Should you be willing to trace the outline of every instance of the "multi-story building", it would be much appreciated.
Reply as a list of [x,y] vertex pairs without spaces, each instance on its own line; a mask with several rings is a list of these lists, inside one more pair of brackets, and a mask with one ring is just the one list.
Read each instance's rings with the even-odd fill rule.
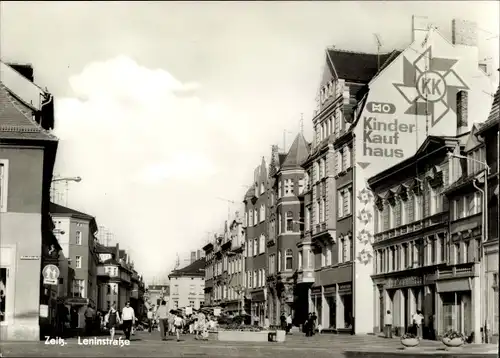
[[274,324],[279,324],[281,314],[292,314],[293,321],[297,324],[303,323],[307,317],[307,294],[300,296],[295,288],[296,272],[302,268],[303,259],[300,247],[304,224],[304,217],[303,196],[306,184],[305,171],[300,165],[309,156],[309,146],[301,132],[296,137],[289,150],[285,155],[279,155],[277,147],[273,147],[272,157],[270,166],[269,215],[267,248],[268,266],[267,284],[268,292],[268,314],[270,321]]
[[202,258],[183,268],[171,272],[169,276],[170,286],[169,309],[173,309],[189,307],[196,309],[198,309],[204,305],[205,295],[204,285],[205,277],[205,258]]
[[[393,315],[393,327],[395,335],[403,335],[412,324],[412,316],[419,309],[424,315],[424,338],[430,338],[427,334],[432,329],[438,336],[450,329],[456,329],[468,335],[473,331],[474,303],[479,307],[479,298],[475,289],[479,287],[478,252],[480,233],[472,233],[472,240],[463,240],[449,235],[450,209],[452,221],[455,213],[444,193],[450,189],[450,185],[461,176],[462,169],[459,162],[449,158],[449,153],[458,154],[466,147],[470,134],[466,133],[455,137],[441,137],[429,136],[415,155],[385,170],[368,180],[374,199],[375,212],[374,219],[375,231],[373,247],[374,252],[373,267],[374,312],[376,330],[383,331],[385,312],[389,309]],[[470,215],[479,214],[479,199],[477,195],[471,195]],[[458,292],[460,310],[455,312],[450,305],[450,294],[452,306],[457,302],[455,296]],[[454,232],[453,220],[450,228]],[[459,325],[454,327],[459,320]]]
[[97,302],[97,267],[99,263],[99,259],[96,249],[97,240],[95,236],[98,228],[95,218],[89,215],[61,205],[50,203],[50,212],[56,229],[55,234],[67,260],[60,268],[64,295],[72,299],[66,300],[67,304],[73,306],[79,310],[79,327],[83,327],[85,322],[83,315],[85,307],[89,303],[94,306]]
[[268,233],[267,223],[268,201],[268,187],[269,187],[266,163],[263,157],[261,163],[254,171],[254,182],[246,194],[244,199],[245,209],[245,246],[246,258],[245,262],[247,297],[251,301],[249,314],[254,318],[258,318],[260,322],[264,322],[267,307],[266,270],[267,264],[266,247],[267,243],[266,236]]
[[[327,49],[327,63],[321,85],[319,111],[313,119],[315,134],[310,157],[303,166],[310,172],[312,184],[320,181],[321,156],[326,155],[325,170],[331,185],[326,187],[325,225],[320,225],[321,232],[305,234],[303,247],[311,247],[314,251],[316,271],[312,279],[303,273],[298,275],[298,282],[310,281],[311,308],[317,311],[319,323],[324,327],[334,327],[338,330],[346,329],[356,334],[371,333],[379,328],[372,306],[365,303],[374,301],[375,293],[371,276],[373,271],[374,199],[367,184],[369,178],[414,155],[429,135],[456,137],[457,102],[467,91],[469,117],[487,118],[490,99],[483,94],[492,90],[491,82],[480,66],[477,56],[475,25],[464,21],[453,21],[453,42],[448,41],[432,26],[422,23],[415,17],[413,22],[412,43],[404,50],[382,55],[357,53]],[[323,219],[320,210],[315,211],[319,190],[311,190],[311,194],[306,193],[305,206],[313,201],[311,218],[313,223]],[[326,264],[331,243],[331,265]],[[317,240],[323,235],[331,236],[328,240]]]
[[[492,335],[498,340],[498,214],[498,113],[499,91],[497,91],[489,118],[486,122],[474,127],[460,158],[453,159],[462,164],[462,174],[446,193],[450,201],[450,224],[451,256],[457,265],[480,261],[483,266],[478,275],[484,278],[482,282],[471,281],[477,285],[471,287],[472,293],[464,289],[460,290],[456,288],[461,287],[469,288],[465,283],[454,283],[453,289],[442,297],[446,318],[443,329],[455,329],[466,333],[475,332],[477,341],[484,340],[491,341]],[[484,173],[488,176],[487,186],[484,185]],[[486,201],[483,194],[487,190]],[[484,337],[484,332],[488,332],[488,336]],[[483,334],[479,335],[480,329]]]
[[113,247],[109,247],[97,244],[96,251],[99,256],[99,264],[97,268],[98,286],[98,309],[105,311],[109,310],[112,304],[116,304],[117,309],[122,309],[127,302],[134,302],[136,312],[140,309],[139,304],[139,293],[143,291],[143,282],[139,288],[139,283],[136,281],[138,288],[137,300],[134,300],[135,296],[133,293],[134,287],[133,276],[135,271],[129,261],[129,257],[125,251],[119,249],[119,244]]
[[498,344],[499,338],[499,326],[500,318],[499,311],[500,307],[499,302],[499,281],[498,276],[499,258],[500,202],[499,188],[500,180],[500,168],[499,164],[500,152],[500,137],[499,132],[500,122],[500,85],[495,94],[494,99],[488,120],[481,126],[477,132],[478,138],[485,143],[486,162],[490,169],[488,184],[488,210],[486,240],[484,244],[485,278],[483,289],[481,293],[485,299],[484,310],[484,317],[486,317],[486,325],[489,331],[488,342]]
[[218,241],[216,240],[210,240],[203,246],[203,250],[205,255],[205,271],[204,302],[204,306],[208,307],[212,307],[215,303],[215,292],[214,283],[215,275],[217,268],[217,261],[215,257],[215,243]]
[[[54,322],[58,285],[48,285],[41,281],[41,270],[48,264],[58,265],[60,247],[52,231],[54,227],[49,215],[50,188],[58,142],[57,138],[51,134],[54,124],[52,96],[41,89],[33,83],[33,69],[29,66],[21,66],[29,75],[22,75],[12,67],[0,62],[0,156],[0,283],[2,290],[0,313],[0,336],[2,340],[38,340],[45,334],[44,327],[50,327]],[[37,94],[32,97],[26,96],[26,92]]]

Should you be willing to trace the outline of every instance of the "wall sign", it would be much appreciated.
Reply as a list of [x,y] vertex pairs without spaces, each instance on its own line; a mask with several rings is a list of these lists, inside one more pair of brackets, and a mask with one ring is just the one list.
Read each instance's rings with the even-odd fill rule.
[[20,260],[39,260],[40,258],[40,256],[25,255],[21,255],[23,256],[20,256]]

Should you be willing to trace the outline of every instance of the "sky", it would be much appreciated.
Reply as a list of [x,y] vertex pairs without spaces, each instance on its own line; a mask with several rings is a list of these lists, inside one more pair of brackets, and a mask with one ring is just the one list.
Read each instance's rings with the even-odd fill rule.
[[69,183],[68,206],[95,216],[99,225],[105,226],[122,248],[129,249],[137,268],[147,280],[167,274],[173,267],[177,252],[184,253],[201,248],[211,232],[221,230],[230,210],[239,210],[247,185],[252,184],[254,168],[260,164],[262,157],[269,158],[272,144],[288,147],[300,129],[300,120],[303,113],[305,137],[311,139],[312,118],[327,47],[376,53],[375,33],[381,38],[383,52],[405,48],[411,41],[411,15],[426,16],[450,39],[452,18],[476,21],[479,27],[480,59],[485,59],[494,75],[499,65],[499,3],[474,1],[414,2],[129,2],[9,2],[0,4],[0,53],[3,61],[33,64],[37,84],[48,89],[56,98],[56,134],[60,140],[55,173],[64,176],[81,176],[81,183]]

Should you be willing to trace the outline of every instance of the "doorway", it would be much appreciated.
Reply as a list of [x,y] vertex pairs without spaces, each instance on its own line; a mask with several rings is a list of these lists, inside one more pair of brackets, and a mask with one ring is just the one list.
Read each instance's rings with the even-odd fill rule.
[[379,332],[383,332],[384,330],[384,297],[383,289],[379,287]]

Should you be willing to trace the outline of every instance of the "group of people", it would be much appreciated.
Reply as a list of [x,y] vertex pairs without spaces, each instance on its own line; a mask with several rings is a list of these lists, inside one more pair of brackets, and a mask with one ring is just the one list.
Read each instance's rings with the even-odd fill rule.
[[208,330],[210,327],[211,320],[206,317],[202,312],[195,314],[187,315],[183,315],[181,311],[177,310],[169,311],[165,301],[162,301],[155,313],[151,307],[148,312],[148,331],[151,333],[153,329],[155,321],[158,322],[158,326],[160,331],[161,340],[167,340],[167,335],[176,335],[177,341],[180,341],[180,335],[188,332],[195,335],[195,339],[208,339]]
[[317,328],[317,316],[315,312],[311,312],[313,313],[309,313],[308,317],[305,322],[304,326],[306,337],[311,337],[315,335]]
[[[408,327],[408,332],[413,334],[418,338],[422,339],[424,335],[424,316],[420,310],[417,310],[412,316],[412,321],[410,327]],[[386,338],[392,338],[393,332],[393,319],[391,311],[387,310],[385,315],[384,322],[384,334]],[[426,334],[427,338],[433,340],[435,339],[434,324],[434,317],[430,316]]]
[[[282,313],[280,320],[282,330],[285,330],[286,334],[289,334],[291,330],[292,326],[292,318],[291,314],[285,315],[285,313]],[[267,317],[266,318],[267,320]]]
[[126,302],[125,306],[122,310],[121,317],[119,312],[116,308],[116,304],[114,302],[111,306],[110,309],[104,318],[104,325],[108,328],[110,332],[111,340],[113,340],[117,329],[121,326],[124,333],[126,339],[130,341],[131,334],[133,334],[133,328],[136,322],[136,318],[134,309],[130,306],[130,302]]

